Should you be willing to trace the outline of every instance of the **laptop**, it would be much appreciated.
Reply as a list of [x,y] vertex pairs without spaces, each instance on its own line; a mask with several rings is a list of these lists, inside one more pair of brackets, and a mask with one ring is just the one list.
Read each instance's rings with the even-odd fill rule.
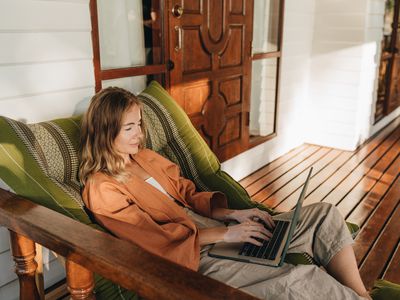
[[301,209],[313,168],[311,166],[306,180],[304,184],[291,220],[280,220],[278,215],[276,220],[274,217],[275,227],[270,240],[258,240],[264,244],[260,247],[247,242],[235,243],[229,243],[221,242],[213,245],[208,254],[213,257],[228,259],[271,266],[278,267],[282,265],[288,249],[291,240],[300,216]]

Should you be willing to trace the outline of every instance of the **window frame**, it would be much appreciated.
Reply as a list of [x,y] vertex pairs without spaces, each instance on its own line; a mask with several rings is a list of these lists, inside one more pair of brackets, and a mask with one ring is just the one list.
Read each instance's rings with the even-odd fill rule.
[[[274,117],[274,131],[270,134],[266,136],[255,136],[249,135],[249,145],[248,150],[271,139],[277,136],[278,111],[279,107],[278,105],[279,101],[280,68],[282,55],[283,26],[284,22],[284,16],[285,0],[279,0],[279,13],[278,30],[277,43],[278,47],[277,51],[253,53],[251,53],[251,61],[266,59],[277,59],[276,82],[275,106]],[[248,124],[250,121],[250,115],[248,117],[249,119]],[[254,14],[253,16],[253,22],[254,20]],[[250,80],[251,83],[251,77]]]
[[[98,17],[97,0],[91,0],[89,1],[92,30],[91,34],[92,38],[93,57],[93,61],[95,80],[95,92],[102,90],[102,81],[107,80],[132,77],[134,76],[149,75],[161,75],[156,80],[165,87],[169,87],[168,68],[168,54],[165,50],[162,57],[162,63],[150,65],[108,69],[102,69],[101,66],[100,43]],[[164,13],[165,1],[167,0],[159,0],[160,10],[162,16],[161,33],[161,41],[163,49],[168,49],[168,40],[165,29],[167,28],[167,19]]]

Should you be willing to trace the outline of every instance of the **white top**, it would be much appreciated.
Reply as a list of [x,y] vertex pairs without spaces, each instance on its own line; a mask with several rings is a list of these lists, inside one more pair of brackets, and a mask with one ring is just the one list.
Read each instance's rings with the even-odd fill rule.
[[165,190],[159,183],[159,182],[154,179],[153,177],[149,177],[149,178],[145,180],[146,182],[150,184],[154,187],[158,189],[158,190],[162,192],[166,195],[171,199],[173,199]]

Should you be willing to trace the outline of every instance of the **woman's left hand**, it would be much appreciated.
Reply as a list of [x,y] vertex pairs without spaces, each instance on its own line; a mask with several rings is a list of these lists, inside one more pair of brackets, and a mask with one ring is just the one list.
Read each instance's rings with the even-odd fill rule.
[[254,221],[261,220],[271,229],[275,227],[275,224],[270,214],[257,208],[251,208],[253,209],[235,210],[231,213],[229,217],[241,223],[248,221]]

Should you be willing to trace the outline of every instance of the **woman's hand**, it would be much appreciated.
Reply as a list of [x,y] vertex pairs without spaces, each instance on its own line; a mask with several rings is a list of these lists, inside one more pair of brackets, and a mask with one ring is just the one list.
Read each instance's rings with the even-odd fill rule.
[[228,242],[249,242],[258,246],[263,245],[256,239],[268,240],[272,237],[272,233],[261,223],[255,220],[261,220],[271,229],[275,227],[272,217],[266,212],[258,209],[234,210],[223,208],[215,208],[212,212],[212,217],[221,220],[235,220],[241,224],[225,227],[219,227],[199,229],[199,241],[201,246],[204,245],[223,241]]
[[257,245],[255,246],[260,246],[263,244],[256,239],[269,240],[272,235],[263,225],[257,222],[249,220],[237,225],[228,226],[226,231],[223,237],[223,242],[247,242]]
[[229,218],[231,218],[239,222],[240,223],[244,223],[244,222],[261,220],[262,221],[271,229],[275,227],[275,224],[270,214],[257,208],[252,208],[254,209],[236,210],[232,211],[232,212],[229,216]]

